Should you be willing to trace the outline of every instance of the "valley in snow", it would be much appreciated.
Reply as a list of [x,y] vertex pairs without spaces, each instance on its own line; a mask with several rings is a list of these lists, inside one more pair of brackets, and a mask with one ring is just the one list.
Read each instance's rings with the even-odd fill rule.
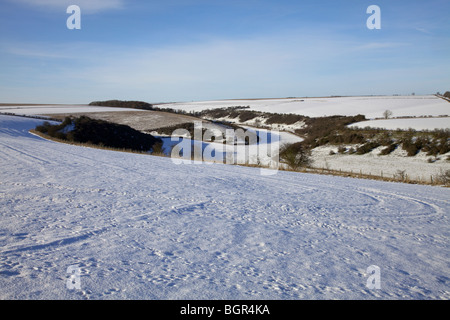
[[[450,117],[439,117],[443,115],[450,115],[450,102],[432,95],[424,96],[379,96],[261,99],[204,101],[196,102],[157,104],[158,108],[170,108],[188,111],[198,111],[206,109],[236,106],[250,106],[250,109],[275,113],[295,113],[311,117],[320,116],[365,114],[366,118],[380,118],[385,110],[391,110],[394,117],[410,117],[404,118],[368,120],[350,125],[352,127],[367,127],[405,130],[411,128],[418,130],[450,129]],[[328,169],[359,174],[382,176],[386,178],[395,178],[401,171],[411,180],[429,183],[435,181],[448,170],[450,170],[449,153],[437,157],[427,156],[424,151],[413,157],[407,157],[405,151],[400,149],[388,155],[378,156],[382,148],[378,148],[365,155],[330,155],[330,151],[337,153],[337,146],[325,146],[316,148],[312,152],[312,167],[319,169]],[[22,115],[44,115],[48,116],[90,114],[95,118],[108,120],[129,125],[138,130],[149,129],[166,125],[193,121],[197,119],[185,115],[143,110],[82,105],[1,105],[0,112]],[[219,143],[202,143],[202,153],[206,149],[203,160],[216,161],[212,156],[220,155],[219,162],[225,163],[230,156],[234,159],[244,159],[243,163],[269,165],[273,163],[271,156],[281,146],[287,143],[294,143],[303,140],[291,132],[304,126],[303,121],[291,125],[273,124],[273,140],[258,146],[230,146]],[[163,147],[166,154],[170,155],[171,148],[180,142],[172,140],[168,137],[162,137],[164,143]],[[257,118],[238,125],[250,130],[255,130],[263,135],[269,131],[252,127]],[[237,119],[223,119],[234,123]]]
[[353,116],[359,114],[365,115],[367,119],[380,118],[385,110],[391,110],[393,117],[430,116],[437,117],[443,115],[450,116],[450,106],[449,102],[433,95],[425,95],[423,96],[361,96],[339,97],[309,97],[299,98],[265,99],[219,100],[211,101],[187,102],[181,102],[157,105],[159,108],[169,108],[178,109],[186,111],[199,111],[207,109],[222,108],[237,106],[249,106],[251,110],[276,113],[290,113],[313,117],[333,116],[334,115]]
[[[27,133],[43,120],[0,115],[0,299],[263,299],[286,300],[320,299],[450,299],[450,281],[450,190],[446,188],[279,171],[272,175],[262,175],[259,168],[214,164],[176,164],[169,158],[94,149],[52,142]],[[379,267],[379,289],[370,286],[371,266]],[[72,269],[78,272],[78,287],[71,286]]]

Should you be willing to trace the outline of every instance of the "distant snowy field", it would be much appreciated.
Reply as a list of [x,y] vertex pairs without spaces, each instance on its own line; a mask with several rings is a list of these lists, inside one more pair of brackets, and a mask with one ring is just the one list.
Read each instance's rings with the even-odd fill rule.
[[[367,127],[388,129],[389,130],[394,130],[398,129],[405,130],[412,128],[419,131],[425,130],[444,129],[450,129],[450,117],[444,117],[440,118],[415,118],[395,119],[373,120],[366,121],[355,123],[348,127],[356,127],[363,128]],[[449,106],[450,109],[450,103]]]
[[432,95],[424,96],[372,96],[350,97],[298,98],[274,99],[222,100],[164,104],[158,106],[162,108],[168,108],[179,109],[187,111],[199,111],[207,109],[236,106],[250,106],[251,109],[265,112],[298,114],[311,117],[316,117],[338,115],[351,116],[359,114],[364,114],[368,119],[382,117],[385,110],[391,110],[394,117],[409,116],[430,116],[450,115],[450,103],[442,99]]
[[[43,121],[32,119],[0,115],[0,299],[388,299],[450,299],[450,190],[445,188],[286,172],[262,177],[259,169],[218,164],[174,165],[172,159],[71,146],[48,141],[32,135],[27,131]],[[367,268],[372,265],[380,267],[380,289],[369,289]],[[71,266],[80,270],[80,289],[69,289],[67,283]]]
[[84,105],[40,105],[30,106],[25,105],[23,106],[0,106],[0,112],[7,113],[13,113],[19,115],[38,115],[53,114],[76,113],[99,112],[106,112],[133,111],[141,111],[137,109],[122,108],[110,107],[103,107]]
[[[444,115],[450,116],[450,103],[433,95],[424,96],[383,96],[339,97],[307,98],[263,99],[233,100],[224,100],[170,103],[166,104],[156,104],[157,107],[188,111],[199,111],[208,109],[238,106],[248,106],[253,110],[276,113],[291,113],[314,117],[340,115],[353,116],[359,114],[363,114],[369,119],[382,117],[385,110],[393,111],[393,117],[417,117],[430,116],[434,118],[403,119],[371,120],[353,124],[354,127],[375,127],[389,129],[404,129],[413,128],[417,130],[429,130],[450,128],[450,117],[435,118]],[[83,105],[49,105],[21,106],[15,105],[13,106],[0,106],[0,112],[22,115],[35,115],[73,113],[135,111],[140,111],[136,109],[102,107]],[[283,129],[284,125],[276,128]]]

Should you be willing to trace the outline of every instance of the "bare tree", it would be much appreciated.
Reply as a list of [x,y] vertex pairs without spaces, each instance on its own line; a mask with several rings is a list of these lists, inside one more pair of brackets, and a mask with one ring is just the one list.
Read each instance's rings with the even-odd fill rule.
[[312,162],[310,151],[304,148],[301,143],[295,143],[293,144],[287,144],[282,146],[279,151],[279,157],[291,170],[298,171],[301,167],[305,167],[309,166]]
[[385,110],[383,113],[383,117],[386,119],[390,118],[393,114],[393,112],[389,110]]

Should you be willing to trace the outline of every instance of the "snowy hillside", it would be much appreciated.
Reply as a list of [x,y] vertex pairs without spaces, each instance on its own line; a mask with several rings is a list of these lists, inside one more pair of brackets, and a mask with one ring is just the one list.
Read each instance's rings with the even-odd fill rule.
[[[0,299],[380,299],[450,299],[450,255],[450,190],[445,188],[286,172],[264,177],[257,168],[213,164],[175,165],[170,158],[166,158],[85,148],[50,142],[27,132],[43,121],[0,115]],[[374,265],[380,268],[381,289],[368,289],[368,267]],[[79,289],[68,286],[72,269],[79,270]]]
[[13,105],[9,106],[5,105],[0,105],[0,112],[5,113],[11,113],[19,115],[49,115],[53,114],[76,113],[86,113],[105,112],[109,112],[134,111],[134,112],[143,111],[138,109],[121,108],[111,107],[105,107],[85,105],[22,105],[24,106],[17,105]]
[[[450,153],[436,157],[428,156],[425,152],[421,151],[416,155],[412,157],[408,157],[405,151],[401,147],[397,149],[389,155],[380,155],[380,152],[386,147],[379,147],[368,153],[363,155],[349,154],[338,154],[338,146],[321,146],[312,150],[313,166],[316,168],[323,168],[337,171],[341,170],[348,173],[363,174],[372,175],[380,177],[398,179],[399,171],[411,180],[418,182],[423,182],[430,183],[438,180],[443,173],[450,169],[450,163],[447,159],[450,155]],[[355,146],[347,145],[347,150]]]
[[[391,130],[398,130],[396,129],[407,130],[411,128],[419,131],[423,130],[450,129],[450,117],[435,117],[431,118],[408,118],[392,119],[372,120],[355,123],[349,126],[353,127],[366,128],[364,127],[381,128]],[[450,108],[450,104],[448,107]]]
[[162,108],[168,108],[179,109],[187,111],[199,111],[207,109],[228,107],[235,106],[250,106],[250,110],[278,113],[289,113],[298,114],[310,117],[317,117],[338,115],[349,116],[353,116],[357,114],[362,114],[369,118],[377,118],[382,117],[385,110],[389,110],[393,112],[393,116],[397,117],[404,116],[430,116],[450,115],[450,105],[447,101],[432,95],[425,96],[389,96],[333,97],[301,98],[271,99],[226,100],[190,102],[182,103],[163,104],[158,106]]

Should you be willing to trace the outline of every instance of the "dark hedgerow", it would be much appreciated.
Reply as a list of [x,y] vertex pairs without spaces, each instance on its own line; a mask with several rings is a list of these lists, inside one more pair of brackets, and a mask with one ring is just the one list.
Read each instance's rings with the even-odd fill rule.
[[248,114],[247,112],[250,107],[248,106],[231,106],[233,107],[216,108],[212,109],[208,109],[201,111],[191,113],[194,116],[202,118],[211,118],[215,119],[227,117],[231,119],[235,118],[240,117],[242,111],[247,113],[247,114],[242,117],[250,117],[250,116],[254,118],[253,115],[258,116],[261,112],[252,111]]
[[285,163],[290,169],[296,171],[303,167],[307,167],[312,164],[311,151],[307,149],[303,146],[301,142],[298,142],[293,144],[289,144],[282,146],[279,152],[279,156],[281,161]]
[[418,139],[415,141],[414,141],[411,139],[406,139],[403,141],[402,148],[407,152],[407,156],[414,156],[420,151],[423,146],[423,141],[422,139]]
[[36,127],[36,131],[38,131],[58,139],[64,139],[66,138],[65,133],[61,131],[67,126],[72,124],[72,120],[70,118],[66,118],[62,123],[54,125],[50,124],[47,120],[43,124]]
[[328,142],[332,144],[358,144],[362,143],[366,141],[366,139],[362,134],[349,131],[345,132],[339,133],[337,133],[329,137],[329,141]]
[[259,115],[259,112],[254,111],[250,110],[244,110],[240,112],[239,117],[239,121],[241,122],[245,122],[251,120],[255,118]]
[[112,100],[108,100],[104,101],[94,101],[88,104],[94,106],[116,107],[125,108],[139,109],[146,110],[153,110],[153,106],[150,104],[146,102],[140,101],[132,101]]
[[86,143],[102,146],[121,149],[127,149],[135,151],[141,151],[145,152],[151,150],[155,143],[162,143],[161,139],[153,137],[152,135],[143,133],[128,126],[112,123],[102,120],[92,119],[83,115],[81,117],[72,119],[67,117],[62,124],[52,125],[48,122],[36,127],[36,130],[52,137],[73,142]]
[[47,134],[49,130],[52,125],[47,121],[45,121],[42,125],[38,125],[35,129],[37,131],[42,133]]
[[396,150],[398,146],[397,145],[397,144],[392,143],[394,144],[391,144],[385,148],[381,150],[380,155],[387,155],[391,153],[395,150]]
[[310,149],[329,143],[337,144],[342,143],[361,143],[365,141],[365,137],[359,133],[346,127],[349,124],[365,120],[365,116],[361,115],[351,117],[349,116],[334,116],[314,118],[305,118],[306,127],[296,130],[297,134],[302,135],[306,137],[303,143],[306,148]]
[[380,143],[379,143],[375,141],[370,141],[372,142],[368,142],[356,149],[356,153],[360,155],[365,154],[380,146]]
[[306,117],[301,115],[295,114],[285,114],[273,113],[275,114],[270,114],[267,118],[265,123],[270,125],[271,124],[282,124],[291,125],[295,123],[300,121],[304,121]]

